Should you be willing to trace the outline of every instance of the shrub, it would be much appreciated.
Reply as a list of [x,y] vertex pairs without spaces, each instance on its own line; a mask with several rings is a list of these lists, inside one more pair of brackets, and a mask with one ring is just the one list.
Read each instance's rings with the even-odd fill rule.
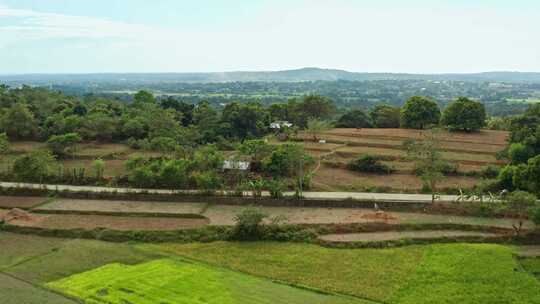
[[202,172],[197,172],[193,174],[193,177],[195,181],[195,183],[199,189],[208,190],[216,190],[222,187],[223,183],[222,179],[216,172],[212,171],[206,171]]
[[355,171],[374,173],[386,174],[390,174],[393,170],[388,166],[381,162],[381,158],[377,156],[367,155],[362,155],[348,164],[348,169]]
[[506,209],[511,215],[514,220],[512,227],[514,228],[516,235],[520,235],[525,218],[526,219],[529,212],[531,208],[535,206],[537,200],[536,196],[530,193],[523,191],[515,191],[508,195],[505,199],[505,205]]
[[18,180],[26,182],[42,182],[44,178],[52,174],[57,164],[53,155],[48,151],[36,151],[16,158],[13,164],[13,173]]
[[496,178],[499,174],[501,170],[502,169],[498,166],[493,165],[489,165],[487,166],[482,168],[480,175],[484,178]]
[[76,144],[80,142],[82,139],[78,133],[70,133],[62,135],[54,135],[50,137],[47,141],[47,145],[55,155],[62,156],[69,154],[73,154],[75,151]]
[[92,166],[94,170],[95,178],[99,181],[103,179],[104,174],[105,162],[101,159],[97,159],[93,161]]
[[521,143],[515,143],[511,144],[508,150],[508,156],[512,163],[514,164],[527,163],[528,159],[534,156],[534,150],[528,146]]
[[283,181],[274,179],[274,180],[267,181],[267,187],[269,191],[272,198],[277,199],[283,198],[283,192],[285,189],[285,185]]
[[530,215],[530,219],[538,226],[540,226],[540,206],[537,206],[531,210]]
[[266,214],[255,208],[251,207],[242,210],[234,216],[235,225],[232,236],[232,239],[236,240],[245,241],[251,241],[261,239],[263,232],[263,223],[264,219],[268,217]]

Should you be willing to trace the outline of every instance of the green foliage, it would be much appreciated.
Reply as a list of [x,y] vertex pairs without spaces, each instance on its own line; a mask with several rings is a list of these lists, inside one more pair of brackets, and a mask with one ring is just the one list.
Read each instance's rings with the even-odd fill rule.
[[313,163],[313,158],[306,154],[302,145],[291,143],[286,143],[276,148],[272,153],[269,158],[265,160],[264,166],[264,170],[273,176],[290,177],[298,177],[299,175],[303,175],[308,166]]
[[223,185],[223,181],[222,179],[216,172],[212,171],[205,171],[203,172],[197,172],[193,173],[193,177],[195,181],[196,186],[200,189],[205,190],[215,190],[220,189]]
[[273,179],[266,182],[266,187],[268,188],[270,195],[270,197],[275,199],[279,199],[283,198],[283,193],[286,189],[286,187],[285,183],[281,180],[275,179]]
[[44,178],[52,174],[55,170],[57,165],[54,156],[48,151],[36,151],[17,157],[14,162],[12,170],[14,175],[19,181],[30,182],[43,182]]
[[0,154],[4,154],[8,152],[9,150],[9,141],[6,133],[0,133]]
[[537,206],[531,209],[530,214],[530,219],[538,226],[540,226],[540,205],[537,205]]
[[228,126],[227,130],[221,130],[229,137],[239,138],[241,140],[248,138],[257,138],[262,136],[267,133],[270,122],[269,116],[265,109],[258,103],[252,102],[245,104],[234,102],[226,105],[222,114],[222,121],[224,125]]
[[223,153],[219,151],[215,145],[208,145],[201,147],[194,153],[193,160],[194,166],[197,170],[201,171],[216,170],[221,170],[223,166],[224,158]]
[[252,241],[257,240],[261,238],[263,233],[263,220],[268,217],[268,215],[253,207],[245,208],[234,216],[235,225],[232,237],[233,240],[248,241]]
[[140,105],[145,103],[149,103],[152,104],[156,102],[155,98],[154,98],[153,94],[147,91],[141,90],[142,91],[138,91],[134,96],[134,101],[135,105]]
[[493,165],[489,165],[484,167],[481,169],[480,175],[484,178],[492,179],[498,177],[501,171],[501,168],[498,166]]
[[530,147],[524,144],[520,143],[513,143],[509,146],[508,151],[508,156],[512,163],[513,164],[527,163],[528,159],[534,156],[534,150]]
[[256,171],[260,170],[262,165],[262,161],[270,155],[275,147],[269,144],[264,140],[247,140],[240,144],[237,148],[241,155],[247,156],[251,156],[252,165],[252,169]]
[[20,102],[13,104],[0,119],[0,131],[4,131],[9,137],[19,139],[25,139],[32,138],[38,130],[38,126],[33,112],[31,112],[27,104]]
[[425,129],[439,124],[440,116],[440,111],[437,103],[428,97],[418,96],[414,96],[408,99],[401,110],[400,123],[403,128],[421,129]]
[[380,156],[366,155],[361,155],[361,156],[353,160],[347,165],[348,169],[361,172],[375,173],[384,174],[390,174],[393,170],[388,166],[382,163],[381,160],[382,160]]
[[398,107],[394,107],[387,105],[382,104],[374,107],[370,114],[371,120],[373,124],[373,127],[378,128],[400,128],[400,115],[401,109]]
[[105,163],[103,160],[98,158],[92,162],[92,166],[94,171],[94,175],[95,179],[99,181],[103,179],[104,177],[104,172],[106,164]]
[[372,124],[370,118],[364,111],[360,109],[355,109],[357,110],[352,110],[346,113],[340,117],[336,123],[336,128],[368,128],[372,127]]
[[70,154],[74,154],[76,150],[76,146],[82,139],[78,133],[67,133],[69,134],[58,135],[54,135],[50,137],[47,141],[47,145],[52,152],[56,155],[61,156],[69,155]]
[[308,95],[303,97],[301,101],[294,99],[289,102],[287,106],[287,119],[301,128],[307,127],[307,122],[311,119],[325,120],[329,119],[336,110],[336,108],[333,101],[326,97],[318,95]]
[[484,103],[474,101],[464,97],[460,97],[453,102],[444,110],[441,121],[442,125],[447,127],[451,131],[464,131],[468,132],[477,131],[485,126],[486,114]]
[[317,119],[309,119],[307,123],[306,133],[311,135],[314,141],[318,141],[320,135],[331,128],[332,127],[330,123]]
[[536,204],[537,199],[535,195],[524,191],[515,191],[506,196],[504,200],[506,209],[511,215],[514,221],[513,225],[512,225],[517,235],[520,235],[524,221],[527,217],[530,211]]
[[189,176],[191,164],[188,160],[182,159],[174,159],[170,160],[166,160],[162,161],[159,171],[159,185],[165,187],[173,189],[180,188],[187,188],[189,185]]

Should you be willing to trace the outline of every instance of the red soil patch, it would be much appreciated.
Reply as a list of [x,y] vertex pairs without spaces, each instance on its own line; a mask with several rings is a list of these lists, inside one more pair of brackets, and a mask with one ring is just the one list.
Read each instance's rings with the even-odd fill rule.
[[14,223],[37,224],[42,218],[40,216],[32,214],[20,209],[16,208],[15,208],[8,211],[3,212],[0,216],[0,220],[11,224]]
[[382,211],[380,211],[378,212],[365,214],[361,217],[365,219],[376,220],[388,221],[397,220],[397,218],[389,214]]

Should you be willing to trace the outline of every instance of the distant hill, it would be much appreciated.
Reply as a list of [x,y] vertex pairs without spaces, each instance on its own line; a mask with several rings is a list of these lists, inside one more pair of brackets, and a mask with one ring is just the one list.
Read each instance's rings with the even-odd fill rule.
[[204,73],[114,73],[92,74],[35,74],[13,75],[0,75],[0,82],[11,84],[26,84],[77,83],[124,82],[138,83],[175,82],[198,83],[221,82],[293,82],[316,81],[333,81],[340,80],[359,81],[382,80],[422,80],[445,81],[468,81],[483,82],[487,81],[500,82],[540,82],[540,73],[516,72],[492,72],[465,74],[415,74],[393,73],[365,73],[349,72],[344,70],[311,68],[303,68],[292,70],[255,72],[251,71]]

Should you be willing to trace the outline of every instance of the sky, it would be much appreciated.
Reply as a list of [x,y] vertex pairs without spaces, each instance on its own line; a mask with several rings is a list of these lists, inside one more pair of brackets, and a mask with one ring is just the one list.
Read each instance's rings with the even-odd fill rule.
[[281,70],[308,67],[333,68],[357,72],[462,73],[493,71],[519,71],[540,72],[540,1],[534,0],[220,0],[0,0],[0,74],[51,73],[164,72],[211,72]]

